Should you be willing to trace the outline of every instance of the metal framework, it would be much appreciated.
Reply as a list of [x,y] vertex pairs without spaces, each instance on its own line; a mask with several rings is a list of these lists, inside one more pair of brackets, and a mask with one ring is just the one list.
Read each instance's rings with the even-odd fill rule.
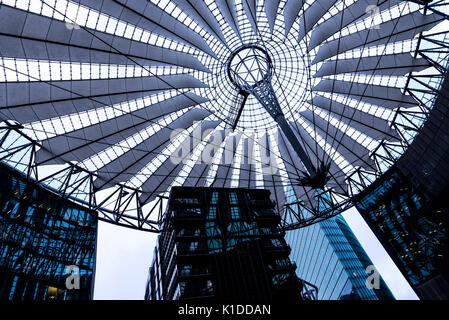
[[[247,95],[250,94],[254,96],[276,122],[293,147],[301,161],[310,175],[315,174],[316,170],[309,157],[304,150],[287,122],[272,85],[272,77],[273,69],[271,59],[266,51],[261,47],[254,45],[245,45],[233,53],[230,57],[227,67],[229,76],[231,80],[239,89],[239,93],[244,95],[244,99],[240,108],[243,110],[246,100]],[[236,123],[232,126],[235,128],[239,117],[236,117]]]
[[[377,0],[374,12],[366,12],[371,0],[293,1],[218,0],[213,2],[116,0],[86,1],[82,0],[32,1],[0,0],[0,160],[56,193],[98,211],[104,221],[158,233],[168,192],[175,186],[259,187],[271,190],[286,229],[303,227],[335,215],[351,205],[351,198],[387,170],[404,152],[427,119],[447,68],[449,38],[444,31],[449,9],[447,1],[419,1]],[[250,88],[241,84],[229,64],[238,51],[249,50],[257,53],[242,58],[267,65]],[[320,173],[320,183],[314,183],[310,172]],[[211,162],[200,161],[210,155]],[[267,171],[266,158],[270,159]]]
[[[409,74],[405,91],[417,101],[419,102],[417,106],[414,110],[408,110],[404,108],[399,108],[395,114],[391,126],[401,135],[402,141],[398,142],[394,142],[382,141],[373,152],[371,157],[375,160],[377,171],[370,171],[359,168],[347,177],[351,195],[355,195],[361,192],[394,165],[412,142],[414,137],[418,134],[425,123],[430,113],[443,81],[448,71],[448,65],[449,49],[447,32],[437,32],[435,33],[420,34],[418,38],[418,44],[415,56],[419,56],[425,59],[432,68],[433,72],[423,75],[419,75],[412,73]],[[441,1],[425,5],[427,9],[443,15],[438,9],[441,5]]]
[[[11,125],[4,127],[0,127],[0,160],[17,170],[23,172],[27,180],[38,183],[62,197],[78,203],[87,208],[98,212],[100,220],[127,227],[154,232],[158,232],[165,208],[164,203],[168,198],[160,196],[154,202],[148,212],[144,213],[139,198],[140,193],[136,190],[120,185],[101,197],[101,201],[97,201],[97,191],[93,182],[96,175],[74,164],[69,164],[62,169],[57,170],[42,178],[39,177],[37,167],[34,161],[39,144],[22,133],[17,126]],[[153,221],[150,216],[156,216]]]

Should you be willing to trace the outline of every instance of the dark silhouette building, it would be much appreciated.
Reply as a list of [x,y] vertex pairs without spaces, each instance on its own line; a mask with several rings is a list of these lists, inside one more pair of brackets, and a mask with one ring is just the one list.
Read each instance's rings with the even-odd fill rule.
[[428,119],[411,145],[395,165],[377,181],[367,189],[362,192],[356,206],[420,298],[425,299],[449,299],[449,206],[447,201],[449,194],[449,79],[447,74],[438,94]]
[[357,204],[358,209],[373,231],[417,294],[421,299],[449,299],[449,262],[448,258],[449,238],[449,217],[446,205],[437,200],[430,200],[414,187],[410,181],[397,169],[392,169],[366,191]]
[[97,216],[95,212],[86,210],[70,201],[60,197],[32,182],[27,180],[18,173],[0,164],[0,300],[87,300],[92,298],[97,228]]
[[175,187],[171,192],[164,229],[158,240],[153,262],[149,272],[146,299],[155,300],[230,300],[249,301],[294,301],[304,299],[313,299],[316,295],[316,289],[311,285],[299,279],[295,274],[296,265],[289,260],[290,247],[284,241],[284,233],[277,228],[281,218],[274,210],[275,205],[270,199],[270,192],[266,190],[211,188]]

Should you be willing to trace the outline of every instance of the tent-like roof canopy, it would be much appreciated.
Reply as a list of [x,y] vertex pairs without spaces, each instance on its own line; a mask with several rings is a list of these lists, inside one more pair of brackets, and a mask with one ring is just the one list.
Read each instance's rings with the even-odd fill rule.
[[382,0],[266,0],[0,0],[0,83],[1,159],[22,172],[31,166],[33,178],[64,195],[100,210],[107,220],[153,231],[159,217],[152,210],[159,196],[166,196],[173,186],[253,187],[270,189],[281,213],[286,203],[297,202],[309,217],[323,210],[316,190],[298,183],[306,170],[286,137],[266,110],[253,95],[245,96],[228,75],[229,61],[238,49],[256,44],[268,54],[271,65],[271,84],[285,118],[313,164],[317,167],[322,163],[330,164],[324,199],[330,199],[333,214],[350,204],[351,197],[358,192],[351,187],[355,173],[376,176],[393,164],[417,133],[431,107],[429,92],[411,93],[419,86],[410,79],[412,75],[423,76],[421,86],[439,86],[438,78],[425,75],[442,74],[438,69],[448,58],[442,50],[424,55],[420,51],[446,42],[444,10],[447,2],[438,0],[435,6],[417,1]]

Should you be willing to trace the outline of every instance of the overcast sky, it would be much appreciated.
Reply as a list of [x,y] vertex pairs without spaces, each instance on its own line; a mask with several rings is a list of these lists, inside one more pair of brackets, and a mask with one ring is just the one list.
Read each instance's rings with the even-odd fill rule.
[[[94,299],[143,299],[149,267],[152,261],[153,252],[157,235],[146,232],[137,231],[100,222],[98,235],[97,264],[94,295]],[[416,295],[406,281],[355,208],[353,208],[343,213],[343,215],[390,289],[397,299],[417,299]]]
[[118,227],[108,223],[100,222],[98,234],[97,262],[95,280],[94,299],[127,299],[140,300],[144,298],[146,282],[149,267],[152,261],[153,252],[157,236],[152,233],[134,230],[122,227]]

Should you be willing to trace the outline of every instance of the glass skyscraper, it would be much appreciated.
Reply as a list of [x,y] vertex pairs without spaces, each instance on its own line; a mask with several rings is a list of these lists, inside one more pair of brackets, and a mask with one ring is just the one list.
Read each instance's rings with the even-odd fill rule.
[[380,279],[380,289],[371,289],[367,287],[366,282],[369,275],[366,270],[372,263],[342,216],[338,216],[308,227],[286,232],[286,240],[292,249],[290,257],[298,266],[296,272],[299,277],[318,286],[318,300],[340,300],[350,299],[373,300],[379,299],[384,300],[395,299],[382,279]]

